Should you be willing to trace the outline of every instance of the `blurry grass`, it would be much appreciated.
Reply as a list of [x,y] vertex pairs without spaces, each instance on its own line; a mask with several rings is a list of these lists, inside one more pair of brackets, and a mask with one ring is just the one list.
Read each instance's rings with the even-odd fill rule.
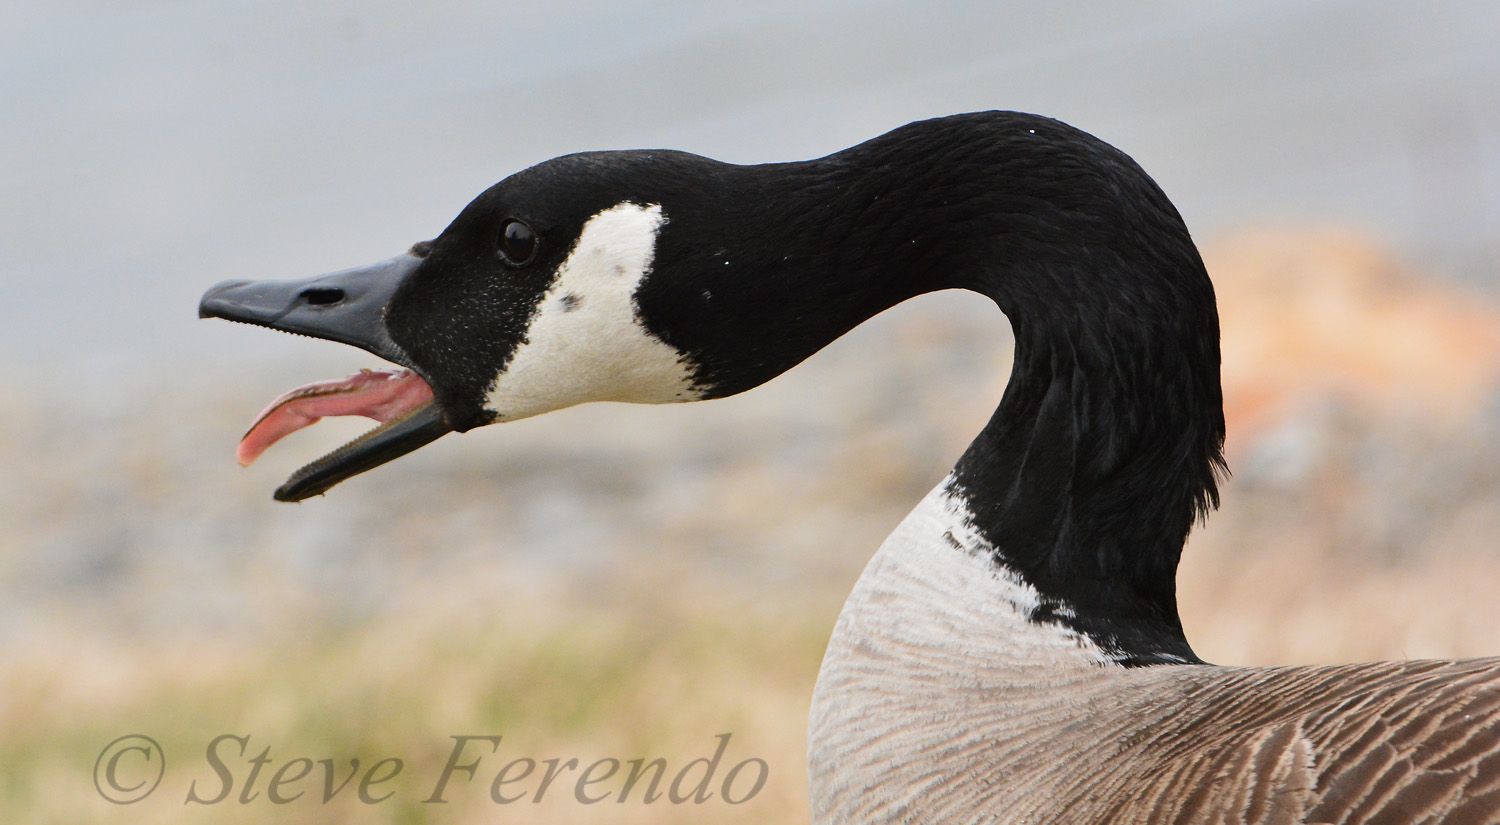
[[[804,721],[811,688],[832,615],[815,609],[768,612],[752,604],[696,598],[691,583],[635,580],[595,597],[454,585],[442,589],[445,598],[388,614],[376,620],[302,636],[290,624],[264,644],[203,649],[193,644],[112,649],[92,641],[73,650],[39,649],[5,667],[0,708],[0,807],[6,822],[248,822],[397,823],[540,822],[765,823],[805,821]],[[497,804],[489,798],[489,781],[511,759],[577,758],[581,767],[600,759],[666,759],[666,783],[692,760],[710,756],[725,732],[733,734],[713,782],[715,798],[703,804],[640,803],[641,785],[628,801],[584,805],[573,799],[574,773],[563,773],[540,803]],[[106,743],[129,732],[151,735],[167,753],[167,775],[150,799],[127,807],[104,803],[91,785],[95,760]],[[395,792],[390,800],[370,806],[353,799],[356,781],[331,803],[321,804],[321,767],[294,786],[308,795],[287,805],[273,805],[264,792],[274,769],[298,756],[334,760],[336,778],[344,777],[354,756],[366,767],[389,755],[406,763],[397,778],[376,788]],[[208,743],[222,732],[251,737],[245,759],[270,746],[270,760],[256,784],[261,797],[243,805],[236,801],[251,768],[233,742],[221,747],[238,783],[227,800],[211,806],[183,804],[192,782],[208,798],[223,786],[204,756]],[[448,759],[455,735],[503,735],[498,753],[475,741],[464,752],[465,758],[485,757],[472,782],[456,772],[441,804],[426,804]],[[764,789],[743,804],[727,805],[716,794],[729,767],[752,756],[765,760],[769,770]],[[589,788],[591,795],[620,790],[624,772]],[[536,789],[541,769],[507,789]]]

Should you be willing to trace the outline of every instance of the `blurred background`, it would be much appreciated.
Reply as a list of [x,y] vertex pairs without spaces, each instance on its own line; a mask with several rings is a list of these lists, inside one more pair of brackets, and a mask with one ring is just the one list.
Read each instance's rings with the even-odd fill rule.
[[[287,387],[377,364],[356,350],[194,317],[198,294],[221,278],[299,277],[385,258],[437,233],[474,194],[516,169],[575,149],[668,147],[744,163],[817,157],[921,117],[995,107],[1035,111],[1068,120],[1132,153],[1174,199],[1200,243],[1221,295],[1231,479],[1222,510],[1191,539],[1178,586],[1189,637],[1204,659],[1237,665],[1500,654],[1500,10],[1491,2],[1066,3],[744,2],[342,3],[65,1],[0,9],[0,497],[0,811],[7,822],[805,822],[804,717],[822,649],[846,592],[884,535],[945,472],[999,400],[1010,363],[1006,320],[977,296],[932,295],[884,314],[769,386],[739,398],[673,408],[586,407],[445,440],[300,506],[272,503],[269,492],[294,468],[367,428],[366,421],[329,421],[291,437],[247,471],[233,462],[234,443],[261,405]],[[494,806],[481,776],[441,805],[421,805],[457,734],[503,734],[502,756],[691,759],[709,755],[720,732],[734,732],[726,763],[756,755],[770,765],[767,786],[745,805],[580,805],[564,792],[545,805]],[[216,785],[203,749],[219,733],[246,735],[272,759],[405,759],[392,801],[183,806],[191,781]],[[160,790],[126,808],[101,801],[90,778],[101,747],[127,732],[154,735],[169,760]]]

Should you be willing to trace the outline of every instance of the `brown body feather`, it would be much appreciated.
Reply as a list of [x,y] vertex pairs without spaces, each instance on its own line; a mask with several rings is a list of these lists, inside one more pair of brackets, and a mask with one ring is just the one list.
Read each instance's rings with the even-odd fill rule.
[[1462,661],[1385,662],[1347,666],[1249,669],[1207,666],[1174,668],[1181,705],[1166,705],[1157,730],[1143,742],[1135,760],[1144,766],[1113,782],[1107,795],[1058,811],[1058,821],[1140,823],[1325,823],[1383,825],[1500,823],[1500,658]]

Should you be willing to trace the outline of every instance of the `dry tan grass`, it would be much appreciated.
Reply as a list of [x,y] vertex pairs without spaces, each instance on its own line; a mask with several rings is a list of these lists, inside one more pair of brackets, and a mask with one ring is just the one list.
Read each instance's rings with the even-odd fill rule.
[[[434,600],[412,604],[355,628],[300,637],[289,627],[274,646],[139,645],[126,649],[79,638],[70,649],[20,651],[4,671],[0,760],[6,767],[0,802],[9,822],[261,822],[271,815],[295,822],[792,822],[805,807],[801,762],[808,684],[815,673],[828,618],[805,606],[773,615],[753,605],[694,597],[690,581],[633,581],[623,572],[602,600],[576,592],[528,593],[524,583],[449,583],[433,592]],[[764,789],[739,806],[715,798],[704,804],[640,804],[641,789],[626,803],[579,804],[566,771],[540,803],[497,804],[488,797],[491,778],[511,758],[666,759],[670,778],[694,759],[710,756],[723,732],[732,734],[713,786],[717,792],[729,767],[749,757],[764,759],[769,769]],[[406,767],[387,787],[395,796],[379,805],[363,804],[346,792],[327,805],[312,801],[321,791],[320,779],[296,784],[310,796],[284,806],[271,805],[264,796],[270,772],[297,756],[335,759],[342,778],[352,756],[369,765],[386,755],[402,758]],[[146,731],[168,754],[168,771],[154,796],[130,807],[114,807],[97,798],[89,774],[98,751],[119,734]],[[251,769],[235,747],[225,750],[237,784],[227,801],[211,806],[184,805],[190,786],[209,799],[222,787],[204,753],[209,742],[222,732],[250,736],[249,757],[268,745],[272,761],[259,781],[257,801],[235,804]],[[454,735],[502,735],[495,756],[476,742],[464,754],[487,757],[471,783],[456,773],[441,804],[424,804],[444,770]],[[505,789],[536,791],[536,782],[523,781]],[[621,788],[607,781],[589,793]]]

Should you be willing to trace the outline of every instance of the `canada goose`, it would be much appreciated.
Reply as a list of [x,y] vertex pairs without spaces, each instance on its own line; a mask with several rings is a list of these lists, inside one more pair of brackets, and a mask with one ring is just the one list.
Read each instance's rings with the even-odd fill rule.
[[808,752],[814,817],[818,822],[1229,823],[1500,823],[1500,660],[1393,662],[1333,667],[1241,668],[1203,664],[1188,645],[1176,609],[1174,575],[1189,527],[1216,504],[1223,438],[1217,313],[1212,285],[1182,219],[1155,183],[1123,152],[1051,118],[990,111],[917,122],[820,160],[743,167],[671,151],[596,152],[559,157],[515,174],[482,193],[438,236],[383,264],[295,282],[223,282],[204,295],[199,313],[354,344],[404,368],[305,387],[276,400],[240,444],[246,462],[281,435],[327,415],[369,415],[383,425],[295,473],[275,497],[299,501],[446,434],[590,401],[674,402],[729,396],[768,381],[879,311],[926,291],[963,287],[991,297],[1009,318],[1016,340],[1014,371],[996,413],[951,471],[883,543],[850,595],[829,643],[812,704]]

